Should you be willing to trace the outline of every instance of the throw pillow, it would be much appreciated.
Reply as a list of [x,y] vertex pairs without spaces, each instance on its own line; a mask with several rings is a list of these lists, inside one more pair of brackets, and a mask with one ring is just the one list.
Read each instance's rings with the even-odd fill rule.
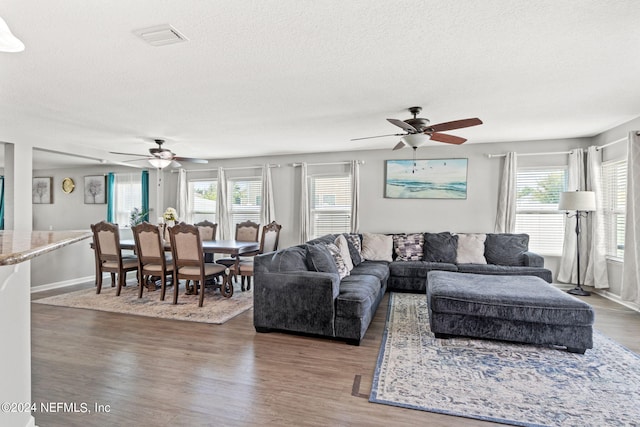
[[307,245],[307,255],[306,257],[309,270],[313,271],[333,273],[338,274],[338,269],[331,253],[325,244],[317,244],[315,245]]
[[345,233],[344,236],[346,237],[352,261],[355,266],[359,265],[363,260],[361,253],[362,245],[360,236],[357,234],[351,234]]
[[424,261],[440,263],[450,263],[455,264],[457,259],[458,236],[448,232],[443,232],[439,233],[424,233]]
[[378,261],[383,261],[392,262],[393,242],[393,236],[389,235],[369,233],[363,233],[362,250],[362,256],[365,260]]
[[510,266],[520,266],[524,265],[524,254],[528,249],[529,236],[526,234],[492,233],[487,235],[485,242],[485,256],[488,263],[492,264]]
[[343,235],[338,235],[334,243],[338,248],[344,263],[349,273],[354,267],[350,253],[348,243],[346,237]]
[[330,243],[326,245],[326,246],[330,253],[337,268],[340,279],[344,278],[350,274],[350,270],[347,267],[344,259],[341,253],[341,250],[334,244]]
[[458,239],[457,254],[457,263],[460,264],[466,263],[481,264],[487,264],[487,262],[484,253],[486,234],[457,234]]
[[396,261],[419,261],[423,259],[424,234],[420,233],[414,234],[399,234],[393,235],[394,249],[397,256]]

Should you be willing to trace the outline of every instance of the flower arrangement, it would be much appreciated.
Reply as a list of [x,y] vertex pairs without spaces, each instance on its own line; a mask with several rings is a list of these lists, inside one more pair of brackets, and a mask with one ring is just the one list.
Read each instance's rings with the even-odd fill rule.
[[171,207],[168,207],[165,211],[163,215],[163,219],[166,221],[177,221],[178,217],[177,210]]

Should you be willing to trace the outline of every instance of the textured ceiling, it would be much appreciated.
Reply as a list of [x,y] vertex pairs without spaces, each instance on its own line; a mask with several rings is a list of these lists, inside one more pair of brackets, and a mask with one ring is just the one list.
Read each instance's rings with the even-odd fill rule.
[[[24,142],[49,149],[120,160],[107,151],[145,153],[152,145],[147,140],[158,136],[168,140],[167,146],[179,155],[214,159],[256,155],[392,148],[399,138],[393,137],[351,142],[351,138],[398,132],[385,118],[409,119],[408,106],[422,105],[422,115],[435,123],[471,117],[481,117],[485,125],[450,132],[469,139],[469,143],[528,140],[590,136],[640,116],[640,2],[636,0],[577,0],[525,1],[501,0],[455,1],[290,0],[238,1],[153,0],[111,1],[61,0],[55,1],[5,0],[0,6],[0,14],[27,48],[20,54],[0,53],[0,141]],[[183,33],[190,42],[158,47],[148,46],[133,33],[136,29],[169,23]]]

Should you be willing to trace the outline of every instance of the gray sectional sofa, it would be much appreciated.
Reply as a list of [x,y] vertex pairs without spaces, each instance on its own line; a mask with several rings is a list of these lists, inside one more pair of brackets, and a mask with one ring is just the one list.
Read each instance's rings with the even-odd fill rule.
[[[300,245],[257,256],[254,265],[254,325],[257,332],[282,331],[323,336],[346,340],[350,344],[358,345],[363,337],[386,290],[425,293],[428,271],[450,271],[497,275],[534,275],[551,283],[551,271],[544,268],[544,258],[528,251],[528,236],[524,234],[454,234],[446,232],[385,235],[347,235],[349,254],[343,257],[349,257],[353,267],[347,276],[333,261],[327,254],[327,247],[334,248],[338,234],[327,235]],[[370,236],[382,236],[386,243],[392,238],[393,245],[378,250],[378,255],[371,255],[365,243],[373,240]],[[461,241],[470,237],[476,247],[481,244],[480,259],[466,258]],[[470,260],[479,262],[457,262]],[[358,239],[362,246],[357,248]],[[484,236],[480,242],[477,236]]]

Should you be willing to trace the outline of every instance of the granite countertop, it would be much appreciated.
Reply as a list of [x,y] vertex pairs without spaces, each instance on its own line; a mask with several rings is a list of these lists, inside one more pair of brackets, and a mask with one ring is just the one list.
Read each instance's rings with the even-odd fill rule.
[[91,237],[92,233],[86,230],[58,231],[17,231],[8,230],[4,231],[0,231],[0,265],[11,265],[20,263],[34,258],[40,255]]

